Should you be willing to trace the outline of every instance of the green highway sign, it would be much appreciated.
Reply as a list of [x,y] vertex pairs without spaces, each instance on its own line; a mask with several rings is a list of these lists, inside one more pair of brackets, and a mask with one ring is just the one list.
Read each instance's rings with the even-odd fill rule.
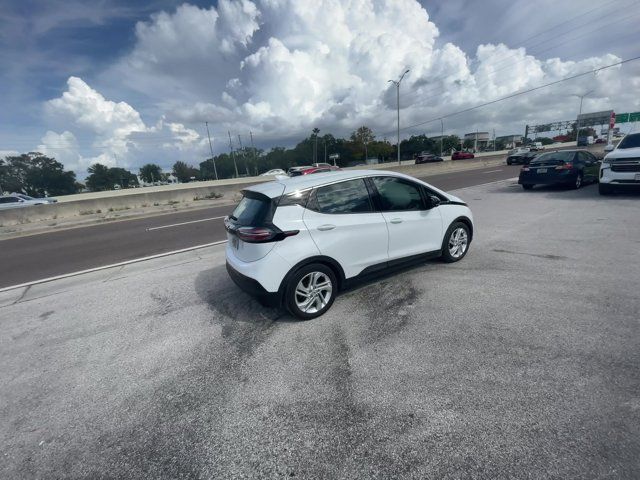
[[640,112],[634,112],[632,113],[624,113],[616,114],[615,119],[615,124],[619,123],[636,122],[640,121]]

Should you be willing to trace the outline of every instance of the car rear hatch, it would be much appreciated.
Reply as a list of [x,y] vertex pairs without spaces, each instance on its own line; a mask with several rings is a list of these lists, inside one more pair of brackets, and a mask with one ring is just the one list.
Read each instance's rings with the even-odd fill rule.
[[264,192],[248,189],[242,191],[243,197],[232,214],[225,219],[225,227],[227,231],[227,237],[230,247],[237,258],[244,262],[252,262],[260,259],[267,255],[273,248],[277,240],[282,236],[282,232],[272,223],[273,215],[277,207],[277,203],[284,190],[284,185],[276,182],[270,182],[267,189],[263,188]]

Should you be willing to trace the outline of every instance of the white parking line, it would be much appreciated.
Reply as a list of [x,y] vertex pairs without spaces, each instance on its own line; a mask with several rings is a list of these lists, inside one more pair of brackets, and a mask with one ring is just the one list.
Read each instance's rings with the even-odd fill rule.
[[482,173],[486,174],[491,173],[500,172],[504,170],[500,169],[496,169],[498,170],[494,170],[482,172]]
[[156,227],[148,228],[146,228],[146,231],[151,231],[161,229],[174,227],[179,226],[196,223],[215,220],[225,218],[225,216],[217,216],[219,217],[214,217],[197,220],[184,222],[173,224]]
[[84,270],[42,279],[8,287],[0,288],[0,293],[3,292],[15,289],[27,287],[34,285],[53,281],[66,278],[94,272],[111,268],[123,266],[144,261],[163,257],[186,252],[207,247],[223,244],[227,242],[227,240],[219,241],[195,246],[158,254],[125,261],[99,267],[92,268]]

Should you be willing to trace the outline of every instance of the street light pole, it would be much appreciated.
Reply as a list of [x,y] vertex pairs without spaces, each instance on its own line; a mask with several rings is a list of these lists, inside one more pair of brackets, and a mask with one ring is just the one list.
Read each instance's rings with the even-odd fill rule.
[[387,81],[392,83],[396,86],[397,94],[397,157],[399,166],[401,162],[400,151],[400,98],[399,93],[400,89],[400,85],[404,77],[410,70],[408,68],[400,77],[398,81],[392,80]]
[[579,97],[580,99],[580,103],[579,112],[576,123],[576,148],[578,145],[579,139],[580,121],[579,117],[580,117],[582,111],[583,99],[590,94],[594,92],[594,90],[591,90],[582,95],[580,95],[574,94],[574,95]]
[[210,149],[214,170],[216,180],[218,180],[217,168],[216,167],[213,151],[212,146],[211,139],[208,126],[208,122],[205,122],[206,127],[208,136]]
[[440,157],[442,157],[443,153],[443,143],[444,129],[443,120],[444,119],[440,118],[441,126],[440,146]]

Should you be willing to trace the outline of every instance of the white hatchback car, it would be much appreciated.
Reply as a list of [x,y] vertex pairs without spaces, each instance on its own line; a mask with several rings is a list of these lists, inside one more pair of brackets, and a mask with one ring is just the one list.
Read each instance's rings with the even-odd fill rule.
[[354,170],[329,172],[321,174],[283,179],[253,186],[243,190],[243,198],[232,214],[224,220],[228,236],[226,249],[227,271],[237,285],[269,306],[285,307],[297,318],[310,319],[323,314],[330,308],[338,291],[355,281],[387,269],[430,258],[440,257],[447,262],[457,262],[466,255],[473,235],[473,220],[471,211],[463,201],[415,178],[398,173],[384,171]]

